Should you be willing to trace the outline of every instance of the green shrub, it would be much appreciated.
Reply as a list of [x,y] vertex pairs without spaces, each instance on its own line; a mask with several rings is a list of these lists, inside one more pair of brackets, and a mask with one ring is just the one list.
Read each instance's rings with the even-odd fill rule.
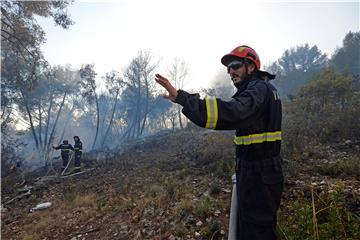
[[195,214],[199,217],[203,219],[205,219],[208,217],[212,216],[213,213],[215,208],[215,203],[211,201],[209,197],[205,197],[203,200],[198,203],[195,209]]
[[221,185],[217,182],[212,182],[210,185],[210,194],[214,195],[218,195],[221,191]]
[[282,239],[291,239],[295,240],[314,239],[324,240],[331,239],[359,239],[360,235],[359,228],[360,230],[360,218],[354,213],[349,211],[346,206],[348,199],[345,199],[345,195],[343,191],[343,186],[339,185],[338,189],[330,191],[321,191],[318,196],[314,191],[314,204],[307,199],[302,198],[291,202],[287,202],[285,206],[278,212],[278,228]]
[[175,228],[175,235],[179,237],[185,237],[188,231],[186,227],[182,224],[180,223],[176,225]]

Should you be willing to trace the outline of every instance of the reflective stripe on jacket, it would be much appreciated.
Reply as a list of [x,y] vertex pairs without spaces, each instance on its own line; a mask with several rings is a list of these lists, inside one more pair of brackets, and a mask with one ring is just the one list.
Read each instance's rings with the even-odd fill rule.
[[80,154],[82,153],[82,142],[81,141],[77,141],[76,143],[75,141],[74,147],[75,153]]
[[234,141],[236,145],[236,157],[246,161],[254,161],[280,156],[281,131],[281,120],[282,116],[281,107],[281,102],[278,93],[273,85],[263,80],[256,79],[245,81],[238,90],[231,101],[224,101],[218,98],[210,98],[200,99],[199,94],[191,94],[179,89],[176,102],[183,106],[182,112],[188,118],[197,125],[201,127],[218,130],[236,130],[236,134]]
[[60,144],[59,146],[55,147],[56,150],[60,149],[61,150],[61,154],[64,155],[65,153],[65,155],[70,153],[70,150],[74,150],[74,149],[71,144]]

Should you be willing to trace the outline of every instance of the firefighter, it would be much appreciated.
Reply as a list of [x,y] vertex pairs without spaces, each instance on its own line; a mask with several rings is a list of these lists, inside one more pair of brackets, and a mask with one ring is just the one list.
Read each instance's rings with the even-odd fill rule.
[[73,137],[74,141],[74,153],[75,155],[74,172],[81,172],[81,165],[82,147],[82,142],[80,140],[79,136],[75,136]]
[[68,140],[63,140],[63,143],[56,147],[52,145],[53,149],[58,150],[60,149],[61,151],[62,163],[62,167],[61,172],[63,172],[68,163],[70,152],[70,150],[74,151],[74,149],[72,145],[68,143]]
[[155,74],[155,81],[167,90],[168,95],[164,97],[183,106],[182,113],[189,119],[200,127],[218,130],[235,130],[234,140],[236,151],[235,169],[236,173],[238,202],[237,235],[236,239],[255,240],[271,240],[276,239],[276,214],[280,204],[280,200],[283,189],[282,159],[280,155],[282,109],[280,99],[276,89],[268,80],[274,79],[275,75],[260,70],[260,60],[258,54],[250,47],[243,45],[236,48],[221,58],[221,62],[226,68],[237,91],[232,97],[232,101],[224,101],[218,98],[210,98],[200,99],[199,94],[190,94],[185,91],[175,89],[167,79],[159,74]]

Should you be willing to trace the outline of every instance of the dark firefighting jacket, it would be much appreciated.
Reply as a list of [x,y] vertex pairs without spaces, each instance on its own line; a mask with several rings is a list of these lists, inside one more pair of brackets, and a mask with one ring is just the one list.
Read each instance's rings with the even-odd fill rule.
[[58,146],[53,148],[57,150],[60,149],[61,151],[61,156],[67,158],[69,156],[70,152],[70,150],[74,151],[74,149],[71,144],[65,144],[63,143]]
[[240,86],[231,101],[224,101],[218,98],[210,98],[200,99],[199,94],[190,94],[182,90],[178,90],[178,95],[175,101],[183,106],[182,112],[188,118],[197,125],[201,127],[218,130],[236,130],[234,141],[236,145],[236,157],[245,162],[262,160],[278,156],[280,155],[281,131],[281,102],[278,94],[275,88],[269,82],[258,79],[248,79]]
[[79,139],[79,141],[75,141],[74,147],[75,153],[75,155],[81,155],[82,153],[82,143]]
[[[197,125],[201,127],[218,130],[236,130],[234,140],[236,147],[236,170],[238,206],[238,218],[239,222],[238,227],[238,239],[250,239],[250,238],[240,235],[254,231],[249,229],[245,232],[244,228],[248,228],[244,224],[251,223],[264,226],[275,229],[277,208],[279,208],[283,182],[280,152],[281,136],[281,102],[278,94],[275,88],[269,82],[257,78],[251,79],[245,79],[238,88],[231,101],[224,101],[218,98],[210,98],[200,99],[199,94],[190,94],[179,89],[176,102],[183,106],[182,112],[188,118]],[[264,237],[264,234],[260,237],[251,239],[272,239],[274,237]]]

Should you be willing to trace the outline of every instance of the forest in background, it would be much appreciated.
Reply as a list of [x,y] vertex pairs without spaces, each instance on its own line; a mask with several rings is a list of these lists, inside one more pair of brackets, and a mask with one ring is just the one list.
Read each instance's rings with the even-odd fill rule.
[[[151,52],[141,50],[122,71],[112,70],[100,78],[105,86],[100,86],[95,82],[97,75],[92,64],[85,64],[79,69],[75,69],[70,66],[50,66],[42,54],[40,47],[45,40],[45,33],[36,21],[36,16],[53,18],[56,24],[65,29],[70,27],[73,23],[66,12],[69,1],[43,2],[23,2],[3,1],[1,9],[2,13],[1,50],[2,65],[1,72],[1,102],[2,166],[8,166],[20,159],[29,167],[47,165],[54,155],[51,146],[59,144],[63,139],[71,139],[73,135],[80,135],[84,142],[86,151],[120,151],[128,144],[137,141],[145,136],[166,130],[183,129],[189,122],[182,116],[180,107],[165,101],[154,86],[153,75],[159,66]],[[342,45],[329,57],[322,53],[316,46],[300,45],[284,51],[283,55],[275,62],[265,68],[278,76],[273,82],[279,90],[284,101],[284,112],[285,152],[301,152],[307,144],[314,141],[322,143],[356,139],[359,135],[359,128],[355,121],[359,118],[358,98],[360,65],[359,61],[360,32],[350,32],[345,37]],[[229,99],[234,89],[227,77],[222,72],[212,80],[212,87],[199,90],[203,94]],[[166,75],[178,88],[182,88],[188,74],[186,61],[175,58]]]

